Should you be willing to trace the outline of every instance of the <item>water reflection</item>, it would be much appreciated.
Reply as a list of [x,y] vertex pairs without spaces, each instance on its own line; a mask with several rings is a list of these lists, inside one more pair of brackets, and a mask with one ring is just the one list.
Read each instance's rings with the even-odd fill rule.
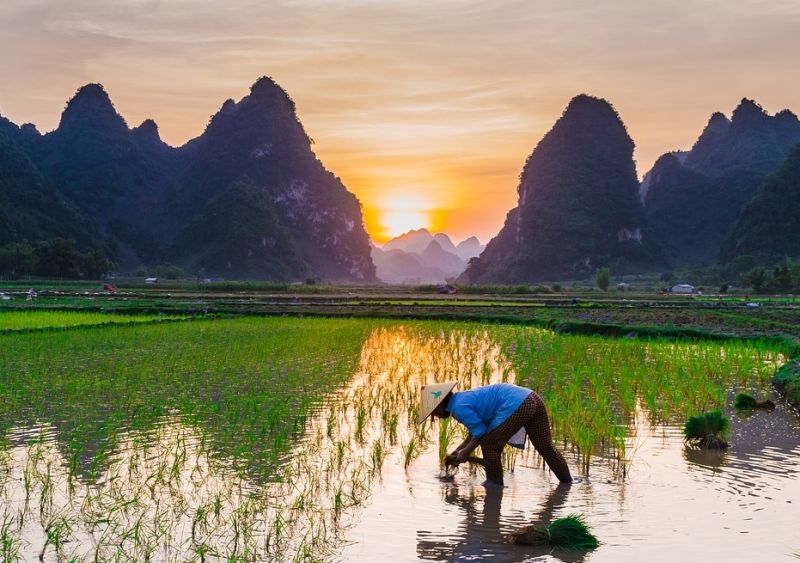
[[[548,560],[583,561],[583,555],[511,546],[504,538],[511,529],[577,512],[585,513],[605,544],[590,560],[625,560],[625,550],[634,545],[640,561],[648,540],[663,548],[677,538],[658,533],[683,528],[687,506],[715,506],[733,496],[738,508],[786,515],[785,506],[775,507],[775,496],[797,493],[797,430],[779,407],[783,422],[757,416],[734,423],[733,448],[715,463],[684,450],[677,427],[662,424],[664,419],[685,407],[680,402],[684,389],[706,376],[705,360],[720,354],[719,348],[652,344],[633,349],[632,343],[576,340],[531,328],[430,323],[387,323],[371,330],[353,357],[344,352],[333,360],[350,368],[344,386],[333,389],[303,427],[284,456],[267,471],[241,471],[240,459],[259,460],[252,450],[241,451],[241,445],[264,446],[252,431],[246,443],[227,403],[212,397],[213,419],[171,414],[155,418],[150,426],[120,432],[92,471],[83,457],[71,472],[70,428],[52,423],[15,428],[0,453],[0,524],[7,522],[26,559],[71,557],[173,560],[228,558],[259,561],[310,560],[469,560],[490,557],[499,561]],[[485,490],[480,476],[461,470],[453,484],[443,484],[435,478],[442,454],[463,430],[439,433],[439,426],[415,425],[419,386],[426,382],[454,379],[462,389],[534,374],[533,382],[553,400],[565,455],[573,469],[583,464],[584,482],[560,490],[532,453],[508,459],[517,465],[504,490]],[[629,388],[655,368],[672,374],[666,400],[658,391],[667,378]],[[726,392],[715,378],[690,395],[700,403]],[[250,382],[232,376],[217,385],[231,396],[248,392]],[[767,371],[736,375],[757,388]],[[283,358],[293,356],[290,345],[287,353],[270,355],[275,373],[281,373]],[[579,436],[584,447],[568,438],[593,423],[600,432]],[[327,374],[323,360],[309,375],[309,385]],[[251,429],[269,413],[247,413]],[[746,356],[744,348],[723,356],[728,363]],[[98,424],[125,426],[126,420],[102,419]],[[769,353],[761,351],[748,361],[755,366]],[[631,350],[645,362],[638,366],[628,354]],[[97,418],[108,415],[98,407]]]
[[[463,518],[454,537],[438,537],[433,533],[423,530],[417,531],[417,554],[420,560],[433,561],[468,561],[489,559],[502,563],[511,563],[536,560],[546,555],[566,563],[579,563],[586,560],[587,554],[545,547],[518,546],[509,542],[508,535],[511,530],[510,526],[520,518],[504,518],[501,511],[505,489],[501,487],[489,487],[479,496],[472,487],[465,491],[457,486],[449,486],[444,489],[443,502],[457,507]],[[553,521],[566,502],[571,486],[560,484],[549,492],[532,520],[521,525],[535,523],[545,525]]]

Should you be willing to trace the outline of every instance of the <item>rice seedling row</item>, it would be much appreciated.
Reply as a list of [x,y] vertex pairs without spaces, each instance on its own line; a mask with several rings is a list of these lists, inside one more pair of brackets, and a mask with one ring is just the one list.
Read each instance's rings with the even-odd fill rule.
[[[28,558],[87,560],[316,560],[334,557],[345,531],[353,524],[387,465],[409,467],[419,455],[436,447],[441,463],[452,444],[464,438],[460,425],[446,423],[435,432],[416,424],[418,387],[433,380],[457,380],[462,388],[502,381],[516,381],[540,392],[548,405],[555,436],[565,447],[572,465],[588,470],[588,458],[598,455],[625,475],[633,454],[625,448],[641,420],[652,425],[677,420],[698,409],[724,406],[729,387],[760,392],[783,359],[780,349],[760,344],[681,343],[566,336],[530,327],[367,320],[239,318],[164,325],[120,326],[39,334],[0,335],[0,441],[0,544],[5,559]],[[505,465],[511,470],[518,456],[508,454]]]

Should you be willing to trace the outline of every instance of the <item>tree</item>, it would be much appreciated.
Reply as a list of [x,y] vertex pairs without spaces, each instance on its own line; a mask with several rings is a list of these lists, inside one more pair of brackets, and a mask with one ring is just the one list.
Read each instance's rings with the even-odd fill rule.
[[82,270],[86,278],[91,279],[101,279],[105,277],[113,265],[106,256],[104,251],[95,249],[83,254],[82,259]]
[[597,270],[596,275],[596,283],[599,288],[604,291],[607,291],[610,284],[610,273],[608,268],[604,267]]
[[787,258],[786,265],[787,266],[792,283],[792,288],[796,290],[800,290],[800,259],[794,260]]
[[751,270],[744,276],[744,280],[755,292],[760,293],[765,287],[768,280],[768,276],[766,270],[762,267],[756,267]]
[[12,279],[17,279],[22,276],[32,274],[38,263],[38,258],[30,245],[22,243],[10,244],[0,247],[0,276]]
[[734,258],[730,263],[728,267],[729,273],[736,279],[738,279],[749,271],[758,266],[758,261],[754,256],[748,255],[741,255]]
[[166,263],[155,266],[154,271],[158,277],[170,280],[175,280],[185,278],[187,275],[185,271],[181,268],[172,264]]
[[35,251],[38,258],[38,266],[35,273],[44,277],[77,278],[80,276],[83,255],[75,249],[75,241],[65,239],[57,238],[52,240],[40,242]]

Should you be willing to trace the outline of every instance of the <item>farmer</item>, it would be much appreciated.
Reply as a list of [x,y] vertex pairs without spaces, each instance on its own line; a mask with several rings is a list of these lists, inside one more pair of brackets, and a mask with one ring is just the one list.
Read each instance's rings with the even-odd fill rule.
[[561,482],[571,482],[572,478],[564,457],[555,448],[551,438],[547,412],[541,397],[530,389],[506,383],[496,384],[464,391],[453,392],[456,381],[422,386],[419,424],[429,416],[444,419],[451,415],[469,430],[468,437],[445,458],[448,465],[457,465],[464,462],[477,447],[481,445],[488,483],[503,485],[503,474],[501,462],[501,452],[506,443],[524,427],[533,445]]

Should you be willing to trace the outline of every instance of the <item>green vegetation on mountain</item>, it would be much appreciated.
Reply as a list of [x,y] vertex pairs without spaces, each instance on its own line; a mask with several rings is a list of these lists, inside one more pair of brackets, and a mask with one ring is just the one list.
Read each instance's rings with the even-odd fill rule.
[[75,206],[68,203],[62,195],[49,184],[26,154],[5,135],[0,132],[0,245],[21,242],[32,242],[57,237],[74,239],[84,245],[90,245],[97,236],[90,223]]
[[749,200],[761,181],[761,174],[748,170],[736,170],[717,177],[704,175],[682,165],[675,155],[667,153],[658,160],[649,174],[650,184],[645,200],[648,222],[648,233],[663,249],[671,264],[680,265],[715,263],[723,239],[728,233],[740,210]]
[[718,262],[721,248],[743,208],[754,195],[766,176],[774,171],[787,156],[792,147],[800,141],[800,121],[787,109],[771,117],[753,101],[744,99],[734,111],[730,120],[720,113],[713,114],[704,130],[690,151],[686,153],[668,153],[662,156],[646,176],[642,186],[649,233],[662,248],[673,266],[709,265]]
[[776,172],[765,180],[752,199],[743,209],[722,249],[722,259],[728,261],[740,255],[751,255],[768,264],[790,257],[800,257],[800,145],[798,145]]
[[161,141],[156,123],[149,119],[131,130],[100,84],[84,85],[68,103],[57,130],[42,136],[30,126],[19,127],[0,117],[0,133],[10,137],[0,143],[0,243],[32,243],[56,238],[73,239],[82,247],[106,248],[124,272],[171,262],[190,273],[287,281],[318,277],[331,281],[373,281],[376,275],[358,201],[315,156],[288,94],[269,78],[261,78],[240,102],[226,101],[202,135],[176,150]]
[[270,272],[272,280],[281,281],[304,279],[311,274],[309,268],[299,257],[293,242],[280,225],[274,208],[264,192],[248,181],[234,182],[229,188],[213,198],[178,237],[171,251],[176,259],[186,263],[190,270],[214,276],[229,278],[253,278],[265,271]]
[[[311,274],[331,280],[346,281],[352,280],[371,281],[375,279],[375,270],[370,257],[369,240],[363,225],[359,202],[344,186],[340,180],[326,169],[310,149],[311,143],[296,115],[294,103],[285,91],[269,78],[261,78],[252,86],[250,94],[237,103],[229,99],[211,120],[205,134],[184,146],[188,166],[166,196],[167,208],[183,227],[177,239],[190,246],[197,220],[209,222],[209,206],[225,205],[218,200],[222,193],[241,195],[240,189],[228,191],[238,181],[248,184],[248,197],[257,197],[260,209],[271,208],[269,213],[247,214],[248,232],[260,240],[287,240],[287,244],[272,250],[272,259],[260,262],[265,266],[271,263],[278,269],[270,269],[270,279],[284,279],[293,272],[303,271],[306,263]],[[215,266],[214,270],[257,272],[250,255],[235,253]],[[227,230],[235,227],[229,223],[214,221],[216,228],[210,236],[231,240]],[[177,261],[190,265],[197,250],[190,250]],[[200,253],[210,254],[200,247]],[[246,239],[240,246],[249,245]],[[278,267],[276,260],[284,263]]]
[[520,177],[518,206],[508,214],[504,227],[479,258],[472,261],[463,278],[472,283],[511,283],[584,277],[594,272],[598,267],[609,266],[617,273],[634,271],[652,263],[654,252],[643,239],[644,213],[638,195],[638,184],[633,159],[633,143],[617,113],[606,100],[581,95],[572,100],[562,116],[540,142],[528,159]]
[[730,121],[719,112],[712,115],[708,125],[685,159],[685,165],[692,170],[713,176],[718,176],[735,169],[751,170],[765,175],[775,170],[786,157],[792,146],[800,142],[800,123],[796,115],[786,109],[770,117],[755,101],[744,98],[732,113]]

